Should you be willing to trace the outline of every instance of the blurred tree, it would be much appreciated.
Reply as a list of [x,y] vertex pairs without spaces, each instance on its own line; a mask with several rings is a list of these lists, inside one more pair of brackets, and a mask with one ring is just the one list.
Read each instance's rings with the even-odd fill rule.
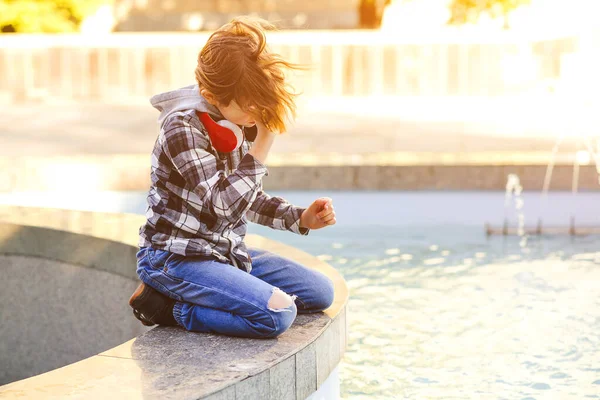
[[511,11],[522,5],[530,3],[530,0],[452,0],[450,5],[451,15],[448,24],[462,24],[477,21],[481,13],[488,12],[493,18],[501,16],[504,18],[504,28],[509,28],[509,20],[508,16]]
[[391,3],[391,0],[360,0],[358,8],[359,22],[359,27],[369,29],[375,29],[380,27],[383,14],[384,8]]
[[377,28],[378,25],[376,4],[374,0],[361,0],[359,6],[359,27],[363,28],[372,29]]
[[75,32],[79,30],[79,26],[85,18],[94,14],[100,6],[107,4],[111,4],[114,0],[0,0],[0,32],[44,33]]

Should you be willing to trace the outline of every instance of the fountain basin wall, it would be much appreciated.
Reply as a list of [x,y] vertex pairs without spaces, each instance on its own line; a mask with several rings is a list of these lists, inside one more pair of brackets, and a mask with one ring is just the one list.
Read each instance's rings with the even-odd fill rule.
[[135,281],[113,274],[63,262],[21,255],[0,255],[0,263],[4,279],[0,280],[0,298],[3,324],[0,328],[0,385],[52,370],[83,359],[114,347],[149,330],[131,318],[131,311],[123,307],[136,285]]
[[333,305],[323,313],[299,316],[288,331],[276,339],[258,340],[188,332],[178,327],[144,327],[132,316],[127,300],[137,284],[135,265],[137,230],[143,221],[141,216],[15,207],[0,207],[0,267],[5,278],[0,284],[2,323],[0,330],[2,383],[12,382],[0,387],[0,397],[88,398],[93,396],[129,398],[224,399],[260,398],[305,399],[321,387],[341,360],[347,342],[346,309],[348,292],[342,277],[327,264],[294,248],[256,236],[247,237],[248,244],[283,254],[328,275],[334,282],[336,291]]

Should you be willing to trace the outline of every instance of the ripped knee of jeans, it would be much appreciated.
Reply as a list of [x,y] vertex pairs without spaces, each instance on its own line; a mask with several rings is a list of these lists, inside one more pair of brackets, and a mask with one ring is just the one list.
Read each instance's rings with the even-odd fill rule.
[[267,306],[270,311],[277,312],[293,312],[293,308],[296,297],[295,295],[290,296],[275,286],[272,291],[272,294],[268,302]]

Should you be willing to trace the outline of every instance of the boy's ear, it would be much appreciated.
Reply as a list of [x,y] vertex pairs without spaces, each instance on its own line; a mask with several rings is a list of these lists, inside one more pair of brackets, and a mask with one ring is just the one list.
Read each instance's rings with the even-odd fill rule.
[[202,88],[200,91],[200,93],[207,101],[209,103],[212,105],[217,106],[217,101],[215,97],[211,92],[206,89]]

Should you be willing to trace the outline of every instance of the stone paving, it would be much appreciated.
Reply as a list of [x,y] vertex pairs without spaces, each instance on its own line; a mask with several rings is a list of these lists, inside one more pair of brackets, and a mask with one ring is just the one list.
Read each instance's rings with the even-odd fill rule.
[[[544,104],[526,108],[524,100],[508,99],[455,99],[383,98],[371,99],[326,98],[322,99],[306,99],[299,104],[298,118],[288,133],[277,140],[271,153],[292,161],[287,155],[308,155],[316,157],[332,154],[369,156],[376,160],[380,154],[399,152],[408,154],[442,153],[467,156],[476,153],[483,153],[500,160],[516,153],[550,153],[561,126],[554,113]],[[111,154],[149,154],[157,135],[156,119],[159,113],[146,101],[140,101],[133,104],[101,104],[97,103],[55,104],[8,104],[0,107],[0,156],[106,155]],[[563,142],[560,149],[561,153],[574,153],[578,148],[576,132],[568,132],[571,136]]]

